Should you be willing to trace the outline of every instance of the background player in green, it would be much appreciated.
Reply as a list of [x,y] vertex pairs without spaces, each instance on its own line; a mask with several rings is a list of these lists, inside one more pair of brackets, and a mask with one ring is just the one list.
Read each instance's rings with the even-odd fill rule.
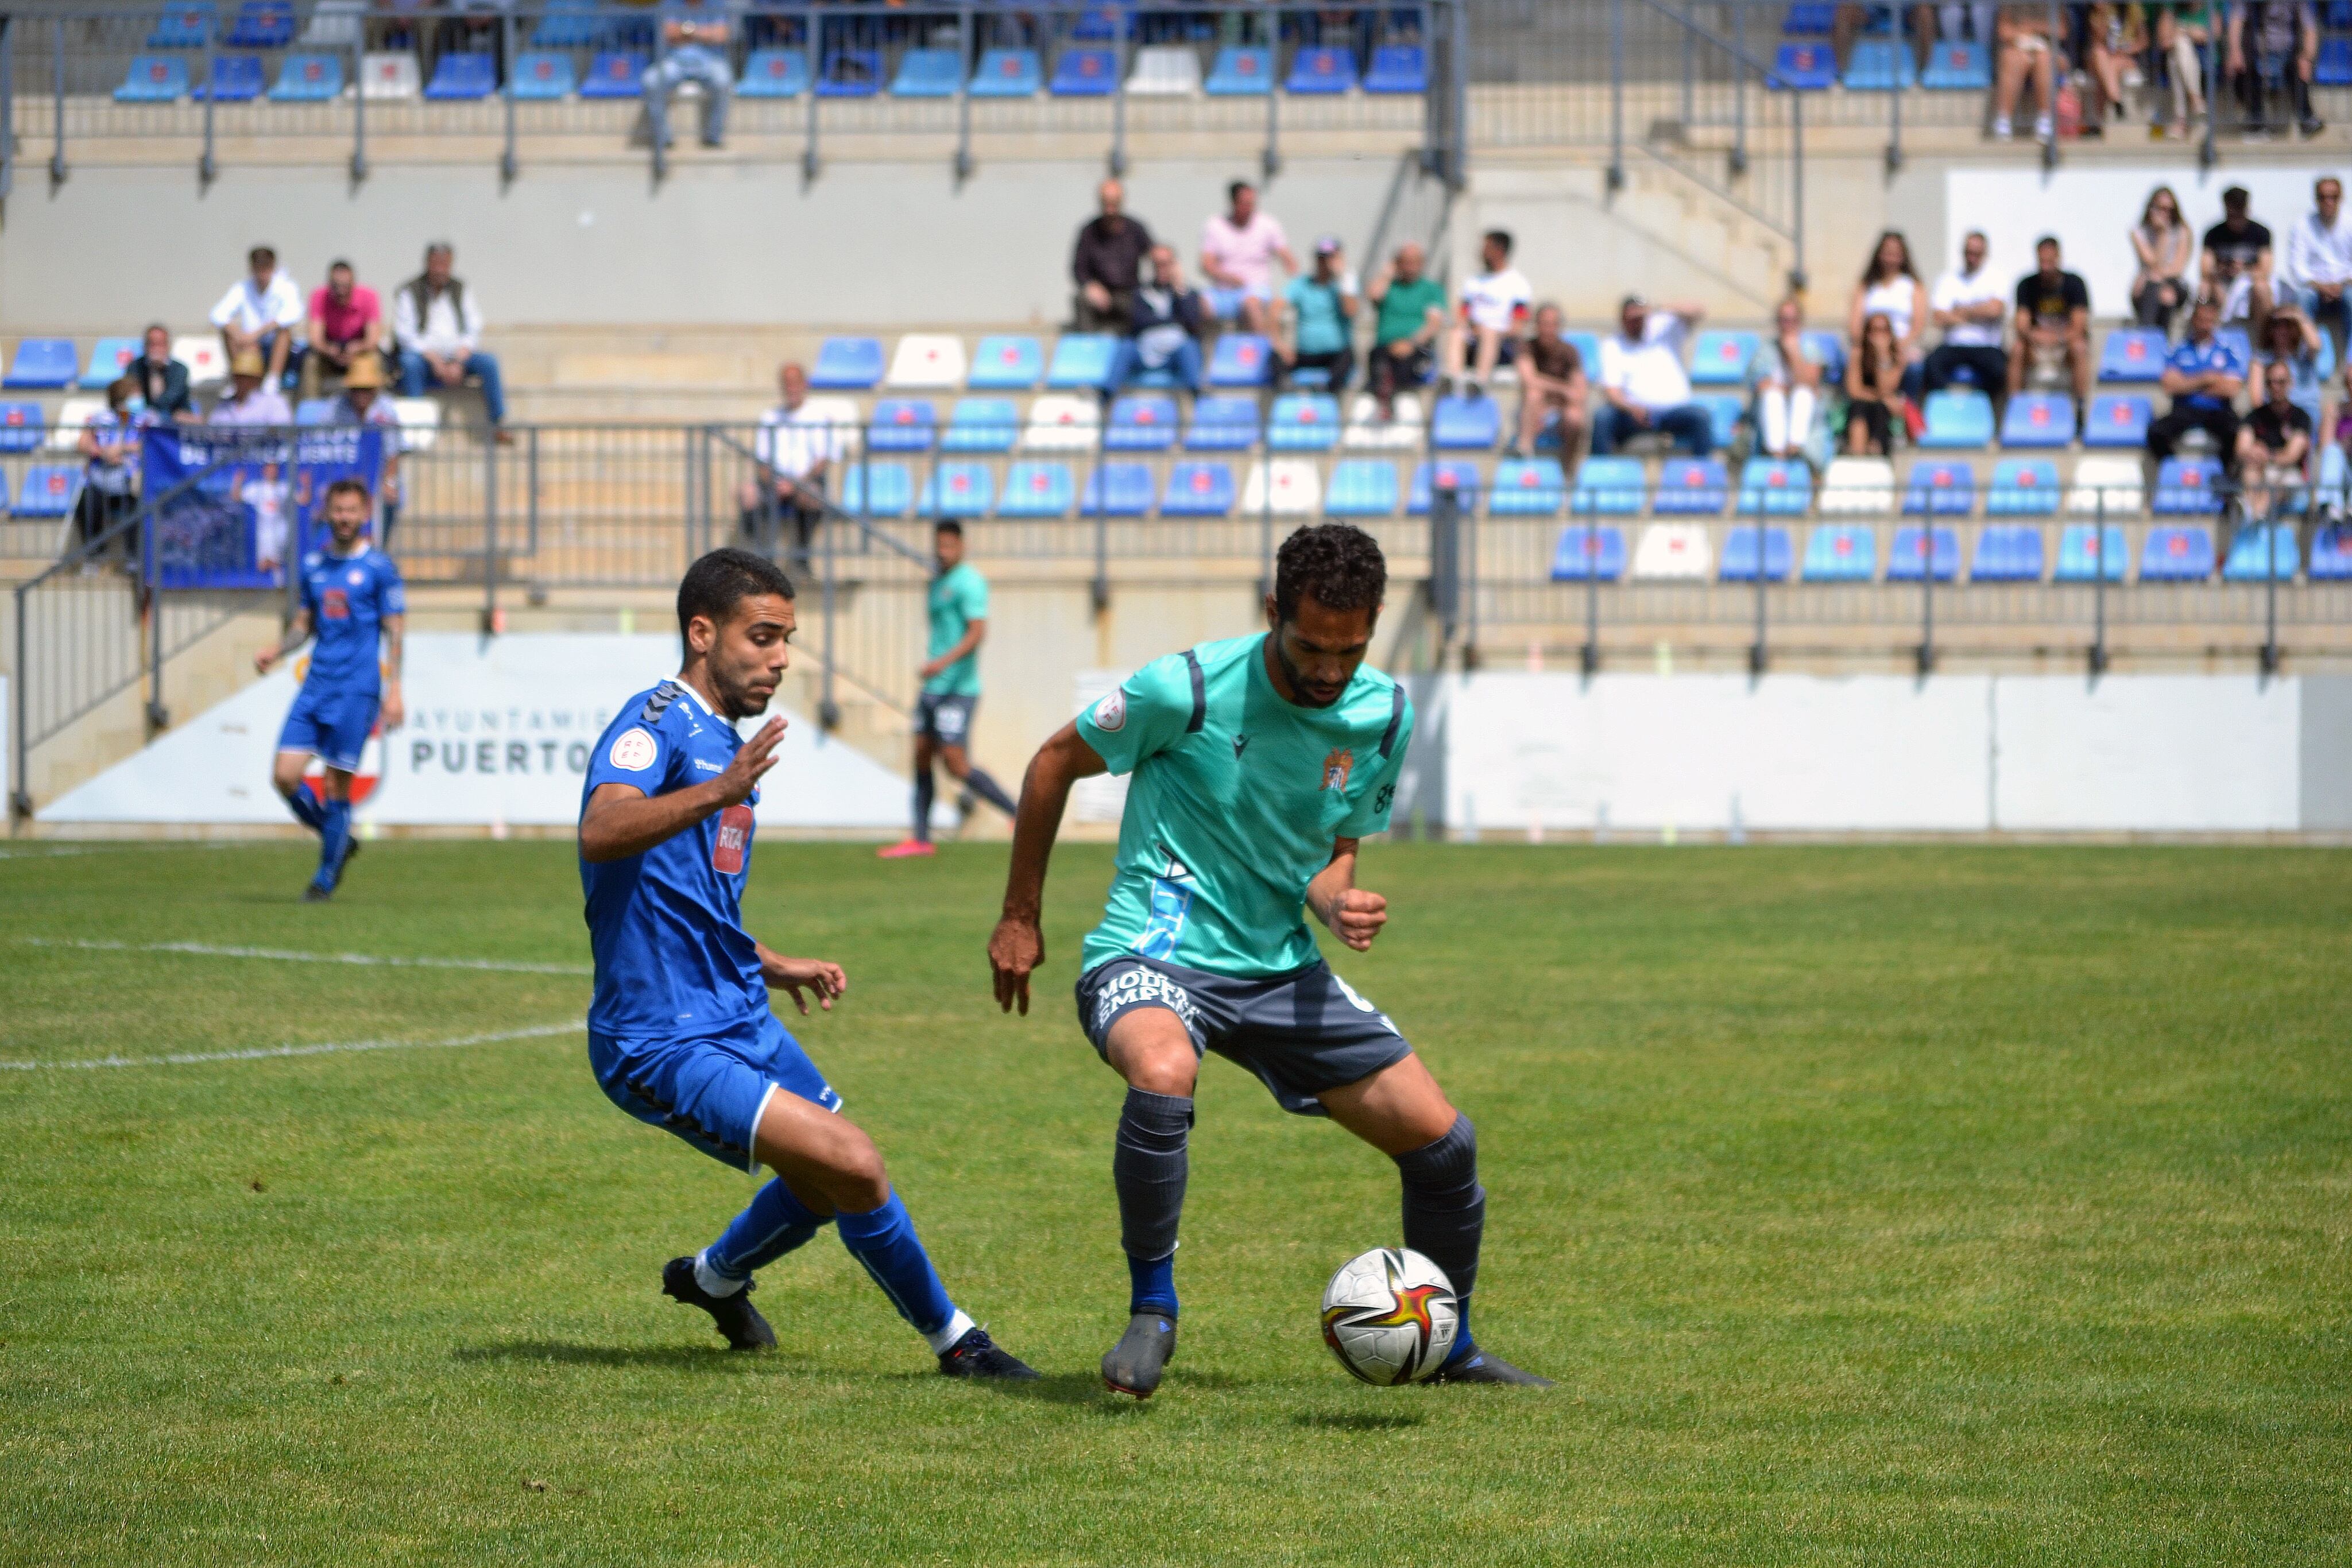
[[991,775],[971,764],[968,749],[972,720],[981,692],[977,653],[988,629],[989,592],[986,579],[964,559],[965,543],[961,521],[946,517],[934,529],[935,573],[928,593],[929,638],[926,661],[917,672],[922,684],[917,712],[911,837],[877,852],[886,860],[933,854],[929,835],[934,792],[933,760],[940,761],[961,786],[958,810],[968,817],[975,795],[1012,817],[1016,806]]
[[1082,1029],[1128,1085],[1113,1164],[1131,1281],[1129,1325],[1101,1364],[1111,1389],[1148,1397],[1173,1353],[1178,1306],[1172,1273],[1200,1056],[1211,1049],[1254,1071],[1289,1112],[1328,1115],[1396,1160],[1402,1179],[1404,1242],[1444,1269],[1461,1299],[1461,1335],[1436,1381],[1547,1385],[1477,1349],[1469,1320],[1485,1209],[1471,1121],[1456,1112],[1393,1024],[1330,970],[1302,919],[1302,905],[1353,950],[1367,950],[1386,921],[1386,900],[1354,884],[1360,839],[1386,828],[1412,727],[1412,708],[1401,685],[1364,664],[1386,583],[1379,546],[1359,528],[1335,524],[1300,528],[1280,547],[1265,633],[1201,645],[1148,665],[1045,743],[1026,773],[1003,912],[988,949],[999,1006],[1027,1011],[1029,977],[1044,960],[1040,910],[1046,863],[1073,781],[1107,771],[1132,773],[1105,919],[1086,939],[1076,992]]

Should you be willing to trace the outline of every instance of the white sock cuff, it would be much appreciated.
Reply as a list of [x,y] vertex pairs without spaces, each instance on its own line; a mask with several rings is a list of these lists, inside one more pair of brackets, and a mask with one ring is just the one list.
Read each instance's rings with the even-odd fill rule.
[[975,1326],[973,1320],[961,1309],[955,1309],[946,1324],[938,1330],[923,1335],[934,1355],[942,1354],[948,1351]]
[[718,1271],[708,1260],[708,1248],[697,1253],[694,1261],[694,1270],[697,1284],[707,1293],[715,1297],[729,1297],[740,1291],[749,1281],[730,1279]]

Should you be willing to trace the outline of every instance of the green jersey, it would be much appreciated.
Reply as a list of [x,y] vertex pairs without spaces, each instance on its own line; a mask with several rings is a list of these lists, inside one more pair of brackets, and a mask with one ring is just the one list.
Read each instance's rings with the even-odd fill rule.
[[[961,563],[933,579],[928,593],[929,635],[928,658],[936,658],[952,649],[963,638],[971,622],[986,619],[989,612],[988,582],[970,563]],[[922,688],[926,694],[977,697],[981,692],[976,649],[933,676]]]
[[1337,703],[1321,709],[1296,706],[1276,694],[1265,667],[1265,633],[1204,644],[1146,666],[1076,719],[1077,731],[1116,774],[1131,774],[1105,918],[1084,943],[1083,969],[1129,954],[1238,978],[1283,974],[1317,961],[1318,951],[1302,915],[1307,885],[1329,862],[1333,841],[1384,831],[1412,732],[1412,712],[1402,686],[1378,670],[1362,666]]

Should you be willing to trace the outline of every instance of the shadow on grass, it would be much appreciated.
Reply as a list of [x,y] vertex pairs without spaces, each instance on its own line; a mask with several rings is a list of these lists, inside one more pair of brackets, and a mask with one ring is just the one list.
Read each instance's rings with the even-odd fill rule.
[[1427,1417],[1420,1414],[1301,1412],[1293,1416],[1291,1423],[1301,1427],[1335,1431],[1365,1432],[1403,1429],[1422,1426]]
[[659,1367],[679,1370],[738,1372],[749,1370],[763,1361],[773,1362],[772,1355],[739,1354],[720,1346],[614,1346],[584,1344],[568,1342],[531,1340],[458,1347],[450,1352],[452,1359],[463,1363],[533,1363],[614,1367]]

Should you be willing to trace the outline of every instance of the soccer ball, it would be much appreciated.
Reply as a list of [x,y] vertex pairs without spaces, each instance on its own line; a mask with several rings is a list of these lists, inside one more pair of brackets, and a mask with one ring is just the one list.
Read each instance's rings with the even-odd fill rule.
[[1362,1253],[1339,1268],[1324,1292],[1320,1318],[1324,1340],[1343,1366],[1360,1381],[1382,1386],[1415,1382],[1435,1372],[1450,1355],[1458,1330],[1456,1294],[1444,1271],[1428,1258],[1410,1249],[1382,1248]]

